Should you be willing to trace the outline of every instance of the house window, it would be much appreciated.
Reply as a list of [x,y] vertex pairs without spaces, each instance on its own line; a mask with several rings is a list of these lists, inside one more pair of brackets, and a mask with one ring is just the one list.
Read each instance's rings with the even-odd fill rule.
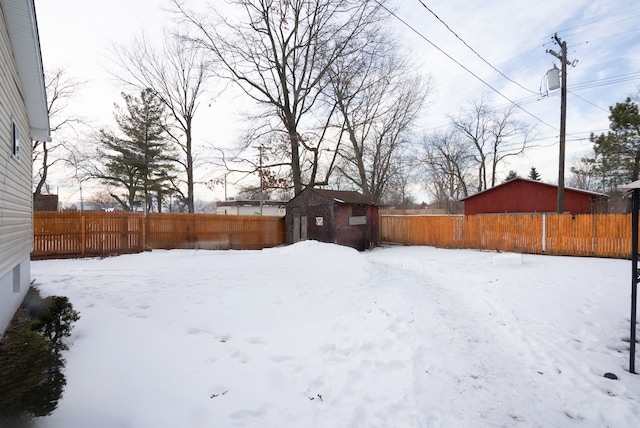
[[17,159],[21,158],[20,157],[20,131],[18,126],[15,121],[12,124],[12,155]]

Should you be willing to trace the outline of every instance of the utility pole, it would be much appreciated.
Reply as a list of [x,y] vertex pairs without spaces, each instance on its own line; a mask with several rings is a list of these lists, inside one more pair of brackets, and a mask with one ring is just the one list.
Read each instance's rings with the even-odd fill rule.
[[567,73],[567,65],[572,64],[567,59],[567,48],[566,41],[562,41],[555,33],[553,38],[560,47],[561,52],[558,53],[553,50],[549,49],[546,52],[551,54],[560,60],[561,64],[561,115],[560,119],[559,154],[558,182],[557,203],[557,213],[562,214],[564,210],[564,180],[565,158],[566,124]]

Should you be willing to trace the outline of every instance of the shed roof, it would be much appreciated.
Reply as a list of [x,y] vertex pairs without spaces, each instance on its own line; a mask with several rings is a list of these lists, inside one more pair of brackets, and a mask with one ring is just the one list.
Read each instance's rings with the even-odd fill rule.
[[632,193],[634,189],[640,189],[640,180],[637,180],[633,182],[622,186],[620,186],[620,189],[623,193],[623,197],[627,197]]
[[369,197],[355,191],[342,191],[330,190],[311,188],[310,190],[314,191],[324,196],[335,200],[340,203],[354,204],[369,205],[374,205],[373,200]]
[[43,69],[35,9],[34,0],[1,0],[7,27],[25,101],[30,130],[31,138],[40,141],[51,141],[50,128]]
[[279,206],[286,205],[287,201],[271,200],[262,200],[264,201],[249,199],[235,199],[233,200],[229,200],[217,202],[217,207],[224,207],[247,206],[259,206],[262,202],[262,205],[267,206]]
[[[517,181],[533,183],[537,185],[551,187],[556,188],[559,186],[552,184],[550,184],[534,180],[522,178],[518,177],[503,183],[497,185],[493,187],[474,194],[461,199],[463,201],[479,196],[503,186],[505,186]],[[569,191],[587,194],[592,196],[607,197],[609,196],[603,193],[596,192],[580,189],[565,187],[565,191]]]

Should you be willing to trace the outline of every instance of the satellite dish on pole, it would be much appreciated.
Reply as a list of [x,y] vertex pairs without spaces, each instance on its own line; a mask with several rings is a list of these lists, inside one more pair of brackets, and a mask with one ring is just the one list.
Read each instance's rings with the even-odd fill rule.
[[560,88],[560,71],[554,64],[553,68],[547,71],[546,75],[547,79],[547,84],[548,90],[555,90]]

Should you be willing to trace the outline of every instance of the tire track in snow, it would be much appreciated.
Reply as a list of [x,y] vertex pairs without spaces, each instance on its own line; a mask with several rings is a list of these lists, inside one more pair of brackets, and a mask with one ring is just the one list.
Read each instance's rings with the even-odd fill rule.
[[[396,320],[397,332],[410,339],[410,343],[422,343],[426,345],[413,345],[413,375],[412,396],[427,397],[439,404],[428,407],[442,409],[437,413],[416,415],[417,426],[476,426],[480,420],[483,424],[503,426],[523,422],[528,426],[548,426],[549,422],[570,421],[570,417],[560,408],[552,409],[564,400],[546,379],[543,371],[537,369],[541,349],[532,349],[518,329],[504,322],[504,314],[497,314],[484,302],[462,297],[459,291],[452,292],[450,287],[440,285],[439,280],[398,264],[376,261],[372,265],[372,274],[383,278],[388,287],[386,291],[403,300],[405,314]],[[525,389],[539,391],[534,397],[519,397],[512,392],[522,388],[523,384],[529,385]],[[406,315],[411,315],[413,323],[406,323]]]

